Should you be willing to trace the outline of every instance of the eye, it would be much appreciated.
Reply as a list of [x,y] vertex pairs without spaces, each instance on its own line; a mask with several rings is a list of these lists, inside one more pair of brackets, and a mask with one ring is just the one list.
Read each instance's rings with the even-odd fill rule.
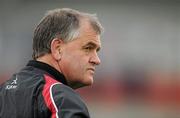
[[88,46],[84,48],[85,50],[85,52],[90,52],[92,49],[92,47]]
[[87,50],[89,50],[93,49],[89,46],[84,48]]

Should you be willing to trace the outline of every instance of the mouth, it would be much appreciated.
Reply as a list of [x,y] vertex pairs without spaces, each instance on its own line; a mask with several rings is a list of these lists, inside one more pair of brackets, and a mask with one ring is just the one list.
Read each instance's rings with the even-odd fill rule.
[[90,70],[94,72],[95,72],[95,68],[88,68],[88,70]]

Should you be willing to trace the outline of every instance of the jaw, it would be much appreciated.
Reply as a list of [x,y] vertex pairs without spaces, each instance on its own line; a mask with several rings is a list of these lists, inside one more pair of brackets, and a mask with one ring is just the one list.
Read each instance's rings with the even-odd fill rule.
[[93,77],[89,77],[87,78],[82,81],[76,81],[70,82],[69,80],[68,84],[71,88],[75,89],[82,88],[82,87],[89,86],[93,84]]

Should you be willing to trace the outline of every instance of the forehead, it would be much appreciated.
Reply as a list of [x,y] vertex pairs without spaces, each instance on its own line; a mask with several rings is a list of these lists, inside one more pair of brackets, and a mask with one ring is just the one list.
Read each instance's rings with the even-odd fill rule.
[[79,37],[78,37],[80,42],[81,39],[82,42],[86,44],[87,43],[91,42],[99,46],[100,48],[101,45],[100,36],[101,35],[96,32],[95,31],[92,27],[88,21],[83,21],[81,24],[80,30],[79,33]]

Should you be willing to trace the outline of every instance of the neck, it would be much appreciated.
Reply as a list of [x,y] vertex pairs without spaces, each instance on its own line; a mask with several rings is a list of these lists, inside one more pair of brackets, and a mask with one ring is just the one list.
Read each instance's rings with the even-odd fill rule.
[[[52,54],[47,54],[41,57],[39,57],[35,60],[38,61],[39,61],[47,64],[51,66],[61,73],[63,74],[59,65],[58,60],[54,59],[51,55]],[[69,86],[74,89],[80,88],[84,86],[84,85],[81,84],[77,82],[72,82],[68,81],[68,78],[66,78],[66,80]]]
[[58,61],[53,58],[50,54],[47,54],[41,57],[38,57],[36,60],[47,64],[53,67],[60,72],[61,72],[61,70],[59,66]]

